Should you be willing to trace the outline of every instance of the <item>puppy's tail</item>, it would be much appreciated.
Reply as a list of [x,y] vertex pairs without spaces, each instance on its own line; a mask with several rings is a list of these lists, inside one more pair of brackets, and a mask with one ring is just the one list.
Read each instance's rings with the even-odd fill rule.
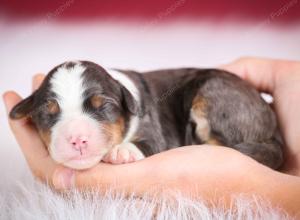
[[279,138],[275,138],[274,136],[274,138],[261,142],[244,142],[233,146],[233,148],[251,157],[257,161],[273,169],[279,169],[283,163],[283,153],[282,146],[283,146],[282,142]]

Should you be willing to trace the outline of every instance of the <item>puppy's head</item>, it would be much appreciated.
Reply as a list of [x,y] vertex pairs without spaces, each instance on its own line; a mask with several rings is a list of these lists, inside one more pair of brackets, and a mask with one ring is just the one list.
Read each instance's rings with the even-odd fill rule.
[[33,121],[52,157],[56,162],[75,169],[85,169],[97,164],[102,158],[113,146],[122,142],[128,126],[129,119],[132,115],[137,113],[138,107],[136,101],[130,92],[118,82],[112,78],[103,68],[96,64],[85,61],[80,62],[68,62],[60,65],[51,70],[38,90],[15,106],[10,113],[11,119],[17,119],[28,117]]

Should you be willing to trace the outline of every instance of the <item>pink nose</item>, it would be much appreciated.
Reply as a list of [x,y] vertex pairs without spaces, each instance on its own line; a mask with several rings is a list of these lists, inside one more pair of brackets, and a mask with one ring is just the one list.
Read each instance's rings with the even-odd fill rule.
[[75,137],[71,137],[69,138],[69,142],[72,146],[73,148],[74,149],[81,152],[82,154],[82,150],[87,148],[88,146],[88,138],[84,136],[73,136]]

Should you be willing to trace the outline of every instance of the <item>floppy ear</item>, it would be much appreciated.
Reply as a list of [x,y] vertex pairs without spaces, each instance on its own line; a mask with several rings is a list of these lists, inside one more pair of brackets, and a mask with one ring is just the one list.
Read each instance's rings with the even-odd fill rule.
[[122,86],[121,90],[122,92],[122,99],[123,97],[122,103],[125,108],[126,109],[131,113],[135,115],[140,114],[139,110],[140,110],[137,102],[131,94],[126,88]]
[[20,119],[26,117],[28,117],[31,112],[32,112],[33,108],[34,96],[32,95],[23,100],[14,107],[11,111],[9,115],[11,119]]

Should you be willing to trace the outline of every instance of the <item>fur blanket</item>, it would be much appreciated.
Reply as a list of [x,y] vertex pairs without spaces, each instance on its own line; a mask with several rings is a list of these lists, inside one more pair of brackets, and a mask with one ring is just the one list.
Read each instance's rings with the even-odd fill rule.
[[29,220],[45,220],[49,219],[54,220],[79,220],[83,219],[88,220],[99,219],[106,220],[111,220],[116,219],[120,220],[131,219],[129,220],[141,219],[145,220],[149,219],[201,219],[205,220],[222,219],[242,219],[240,220],[270,219],[275,220],[290,219],[286,214],[275,208],[271,208],[267,202],[256,198],[245,198],[242,196],[237,196],[232,204],[232,209],[226,209],[221,206],[209,207],[200,200],[195,201],[184,197],[175,192],[172,201],[164,196],[150,197],[146,196],[137,198],[133,195],[128,197],[121,194],[115,194],[108,191],[103,196],[95,192],[83,193],[74,190],[63,196],[54,192],[48,187],[28,177],[24,180],[1,189],[0,208],[0,219]]

